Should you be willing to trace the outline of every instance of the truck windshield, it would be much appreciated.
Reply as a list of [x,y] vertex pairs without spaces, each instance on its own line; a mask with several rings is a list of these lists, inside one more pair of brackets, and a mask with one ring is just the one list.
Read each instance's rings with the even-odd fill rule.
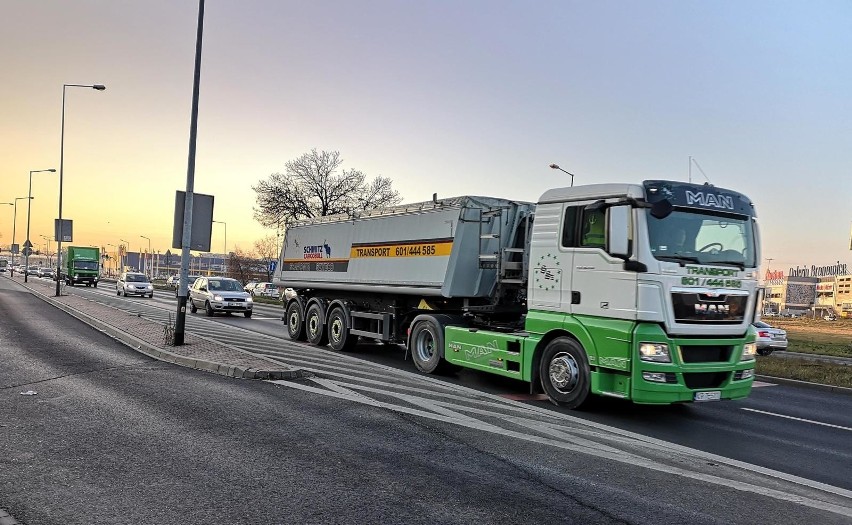
[[742,268],[755,266],[755,243],[752,224],[750,217],[731,217],[693,211],[675,210],[665,219],[657,219],[651,216],[648,209],[647,218],[651,251],[656,259],[686,263],[732,265]]
[[74,269],[81,270],[98,270],[98,263],[95,261],[74,261]]

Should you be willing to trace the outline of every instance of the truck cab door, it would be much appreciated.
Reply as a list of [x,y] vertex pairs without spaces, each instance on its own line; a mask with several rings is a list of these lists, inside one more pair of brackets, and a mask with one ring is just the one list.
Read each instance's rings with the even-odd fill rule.
[[[620,319],[636,319],[636,309],[637,272],[625,270],[625,260],[623,255],[618,257],[610,254],[608,250],[608,225],[609,209],[586,210],[582,205],[578,210],[579,226],[577,246],[574,250],[572,273],[573,314]],[[624,226],[632,229],[632,223]]]

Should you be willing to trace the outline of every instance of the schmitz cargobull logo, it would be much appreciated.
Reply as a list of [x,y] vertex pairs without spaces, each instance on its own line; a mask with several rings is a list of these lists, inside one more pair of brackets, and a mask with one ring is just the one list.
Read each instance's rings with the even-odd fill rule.
[[331,248],[325,240],[322,245],[307,245],[303,247],[304,252],[303,259],[314,259],[331,258]]

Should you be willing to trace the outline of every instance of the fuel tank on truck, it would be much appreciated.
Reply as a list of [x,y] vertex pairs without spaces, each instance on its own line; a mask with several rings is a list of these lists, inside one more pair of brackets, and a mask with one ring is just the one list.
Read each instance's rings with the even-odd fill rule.
[[503,249],[518,242],[523,219],[532,213],[534,204],[487,197],[465,196],[361,212],[356,216],[328,216],[294,224],[287,229],[273,280],[279,286],[300,289],[308,288],[452,297],[485,297],[492,293],[497,276],[497,269],[481,262],[485,259],[499,257]]

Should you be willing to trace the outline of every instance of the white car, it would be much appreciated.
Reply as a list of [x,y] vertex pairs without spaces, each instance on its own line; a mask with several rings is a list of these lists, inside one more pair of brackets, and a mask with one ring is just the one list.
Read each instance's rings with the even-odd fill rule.
[[785,330],[773,327],[766,323],[761,321],[756,321],[753,324],[757,332],[757,337],[756,342],[758,355],[767,356],[776,350],[786,350],[788,346],[787,334]]
[[136,295],[153,297],[154,290],[153,285],[149,280],[147,276],[141,273],[133,272],[123,272],[120,276],[116,283],[116,287],[117,295],[121,296]]
[[218,312],[228,313],[235,312],[242,312],[246,318],[251,318],[253,309],[253,300],[250,294],[244,291],[240,282],[234,279],[221,277],[202,277],[197,279],[189,291],[188,301],[191,313],[196,313],[198,309],[203,308],[208,316],[212,316]]

